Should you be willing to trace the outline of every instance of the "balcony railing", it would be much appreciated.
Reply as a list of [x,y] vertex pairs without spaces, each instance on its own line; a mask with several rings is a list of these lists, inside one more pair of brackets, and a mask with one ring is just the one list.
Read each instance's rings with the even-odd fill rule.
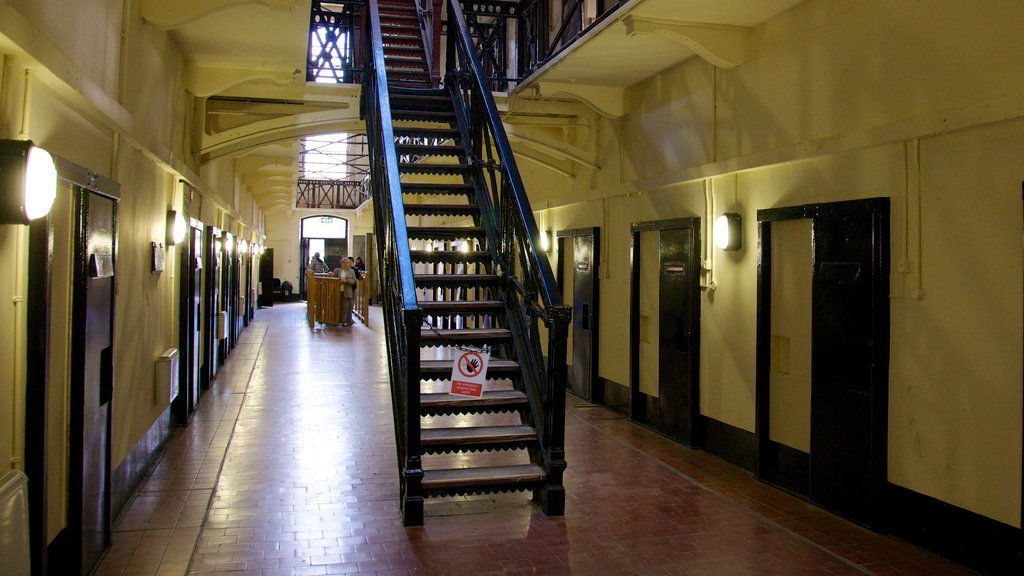
[[[507,91],[550,61],[595,25],[624,5],[629,0],[463,0],[460,5],[492,91]],[[362,70],[361,12],[365,10],[366,0],[313,0],[307,82],[360,82]],[[430,58],[431,74],[437,81],[445,65],[439,61],[441,40],[448,23],[447,9],[441,0],[418,0],[425,20],[424,39]],[[450,45],[446,58],[453,58]]]

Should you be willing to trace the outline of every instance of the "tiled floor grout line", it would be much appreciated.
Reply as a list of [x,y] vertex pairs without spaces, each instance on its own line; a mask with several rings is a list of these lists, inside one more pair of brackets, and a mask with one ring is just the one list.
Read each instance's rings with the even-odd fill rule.
[[242,398],[235,413],[232,429],[220,458],[217,474],[207,502],[204,515],[195,539],[189,561],[182,576],[187,576],[191,571],[197,555],[209,515],[220,484],[220,480],[224,467],[244,406],[250,383],[265,342],[268,329],[263,329],[259,335],[260,340],[247,377],[244,391],[240,393]]
[[[688,480],[701,489],[715,496],[720,498],[756,518],[788,533],[792,536],[826,553],[865,574],[876,574],[864,566],[856,563],[840,555],[811,539],[796,532],[784,525],[780,524],[723,493],[718,491],[654,454],[649,453],[618,438],[571,411],[567,409],[567,415],[586,425],[604,436],[610,441],[620,445],[631,451]],[[658,432],[653,431],[622,416],[626,423],[652,435],[661,436]]]

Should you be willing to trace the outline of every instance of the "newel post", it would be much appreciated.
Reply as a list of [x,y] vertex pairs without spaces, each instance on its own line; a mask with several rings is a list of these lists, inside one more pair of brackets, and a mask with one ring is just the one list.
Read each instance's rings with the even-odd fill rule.
[[545,462],[547,469],[547,482],[541,496],[545,514],[550,515],[564,515],[565,491],[561,480],[566,467],[564,446],[565,434],[565,400],[567,369],[566,358],[568,327],[571,320],[572,307],[558,306],[549,308],[547,375],[546,390]]
[[422,311],[417,309],[403,311],[404,332],[406,337],[405,348],[405,373],[404,392],[406,396],[405,413],[400,416],[406,419],[405,428],[406,460],[404,464],[402,505],[403,521],[405,526],[417,526],[423,524],[423,515],[424,499],[422,495],[421,482],[424,474],[421,461],[420,420],[420,348],[422,317]]

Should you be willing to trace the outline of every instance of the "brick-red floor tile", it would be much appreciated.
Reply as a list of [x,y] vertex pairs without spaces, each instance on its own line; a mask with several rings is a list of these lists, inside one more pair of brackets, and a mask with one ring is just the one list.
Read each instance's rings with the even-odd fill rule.
[[[702,452],[690,450],[628,420],[612,410],[568,396],[566,427],[566,516],[547,517],[523,494],[427,500],[424,527],[401,527],[390,393],[378,310],[368,326],[308,328],[303,303],[260,309],[204,396],[192,423],[171,439],[168,450],[115,526],[114,543],[97,574],[179,576],[190,574],[283,576],[351,574],[372,576],[569,574],[622,575],[724,575],[969,574],[966,570],[910,546],[849,523],[799,499],[762,484],[742,470]],[[495,462],[510,458],[507,453],[494,455]],[[454,457],[436,456],[437,463]]]

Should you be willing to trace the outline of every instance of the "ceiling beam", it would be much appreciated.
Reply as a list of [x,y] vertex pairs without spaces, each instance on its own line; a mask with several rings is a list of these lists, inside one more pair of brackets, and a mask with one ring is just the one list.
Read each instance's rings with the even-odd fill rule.
[[646,18],[630,15],[623,20],[628,37],[658,35],[679,42],[713,65],[725,69],[731,69],[744,63],[750,58],[751,35],[753,30],[744,27]]

